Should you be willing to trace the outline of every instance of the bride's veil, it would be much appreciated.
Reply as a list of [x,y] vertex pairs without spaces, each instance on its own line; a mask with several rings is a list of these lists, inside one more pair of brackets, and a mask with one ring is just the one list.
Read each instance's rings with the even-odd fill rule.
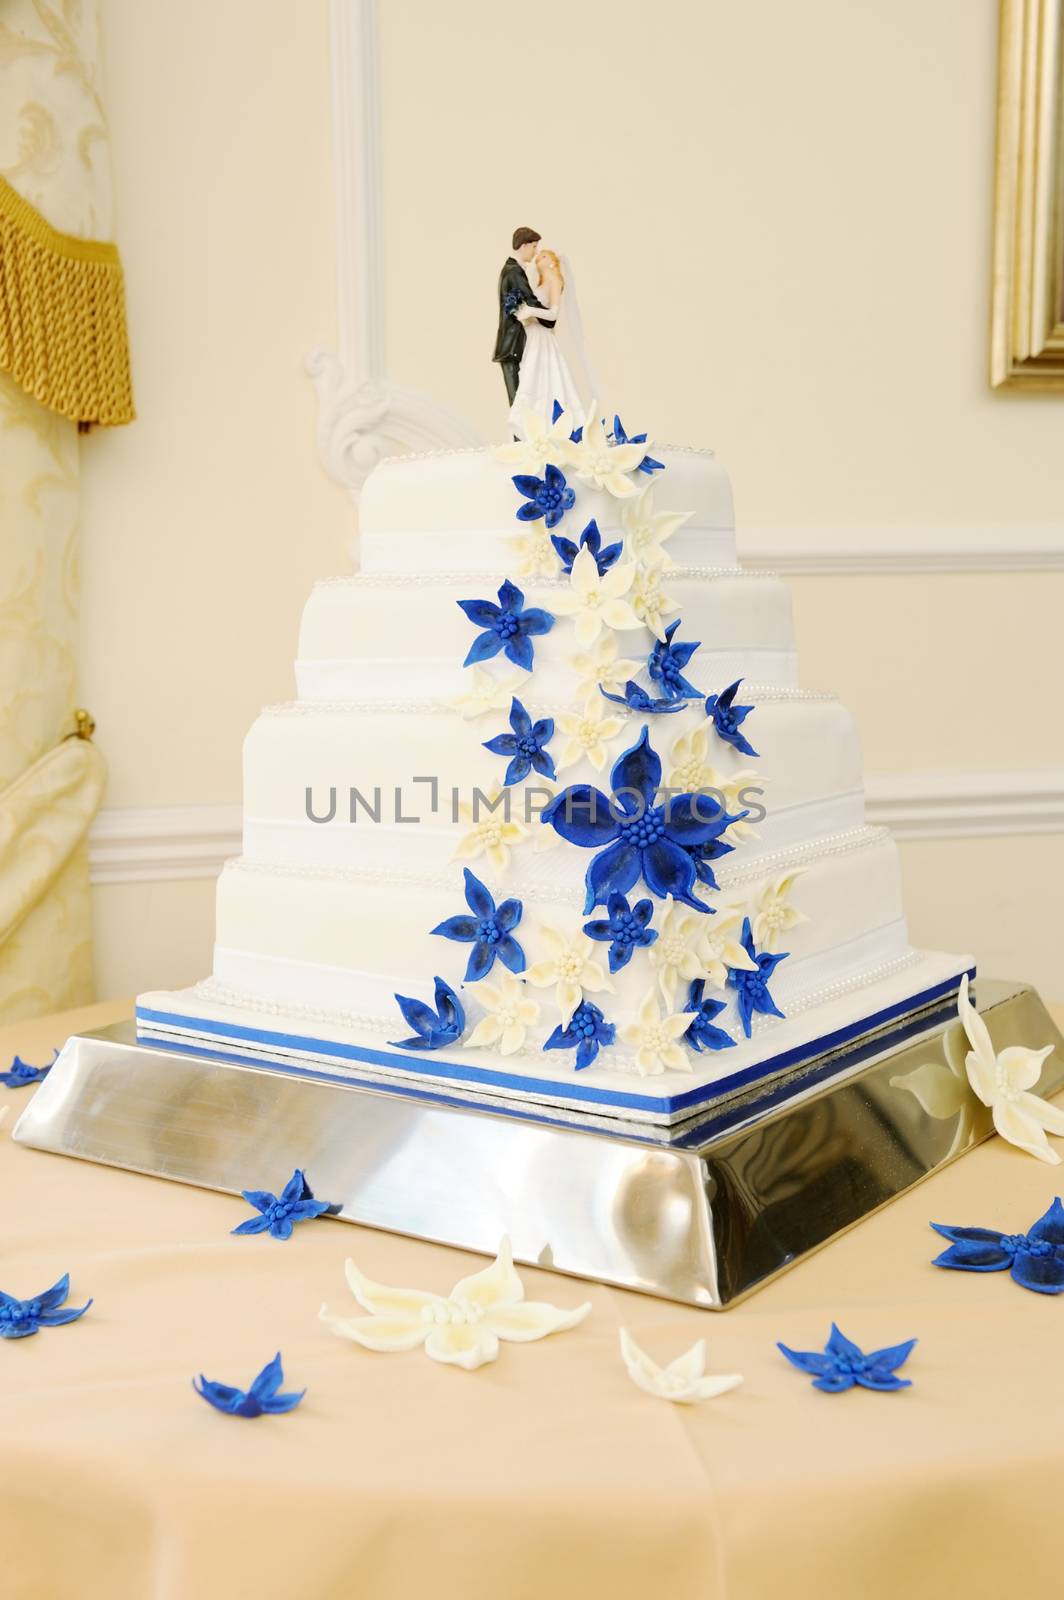
[[599,402],[600,413],[604,405],[603,394],[598,374],[592,366],[586,350],[583,327],[573,271],[569,259],[558,253],[565,284],[555,329],[559,350],[569,367],[573,381],[586,407],[596,398]]

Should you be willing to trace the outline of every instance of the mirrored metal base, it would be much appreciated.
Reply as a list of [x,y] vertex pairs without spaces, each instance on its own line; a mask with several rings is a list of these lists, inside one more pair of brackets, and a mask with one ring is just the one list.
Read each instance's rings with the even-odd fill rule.
[[[12,1133],[24,1145],[228,1192],[261,1187],[277,1192],[296,1166],[304,1169],[317,1196],[342,1202],[342,1219],[492,1255],[508,1233],[517,1260],[711,1309],[727,1307],[981,1141],[991,1130],[989,1116],[956,1069],[964,1050],[945,1053],[944,1036],[951,1027],[962,1040],[952,1005],[912,1017],[904,1029],[866,1039],[763,1090],[721,1102],[685,1126],[620,1129],[607,1119],[560,1123],[534,1111],[458,1105],[431,1093],[374,1088],[138,1044],[132,1023],[70,1039]],[[979,980],[978,1001],[996,1046],[1056,1044],[1037,1088],[1044,1095],[1064,1087],[1064,1040],[1037,994],[1028,986]]]

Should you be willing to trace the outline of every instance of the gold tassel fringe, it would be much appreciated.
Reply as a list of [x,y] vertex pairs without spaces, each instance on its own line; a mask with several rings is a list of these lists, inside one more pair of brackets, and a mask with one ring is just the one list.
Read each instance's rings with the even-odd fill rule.
[[0,176],[0,369],[43,405],[82,426],[125,424],[134,419],[122,269],[117,247],[110,242],[82,239],[56,231]]

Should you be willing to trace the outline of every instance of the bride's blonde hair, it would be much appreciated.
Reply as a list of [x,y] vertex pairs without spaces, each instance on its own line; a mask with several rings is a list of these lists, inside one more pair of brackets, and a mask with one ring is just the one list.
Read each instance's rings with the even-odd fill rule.
[[565,281],[558,255],[554,251],[545,248],[536,253],[535,262],[542,276],[549,275],[556,279],[560,291],[565,289]]

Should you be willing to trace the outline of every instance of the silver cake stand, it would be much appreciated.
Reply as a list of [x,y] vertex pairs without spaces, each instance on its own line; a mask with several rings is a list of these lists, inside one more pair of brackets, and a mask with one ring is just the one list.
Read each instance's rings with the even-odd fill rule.
[[[304,1169],[317,1197],[342,1203],[340,1218],[490,1255],[508,1233],[518,1261],[711,1309],[724,1309],[979,1143],[991,1130],[989,1115],[952,1069],[942,1041],[948,1028],[958,1029],[953,1002],[912,1014],[885,1034],[867,1034],[839,1051],[667,1129],[589,1117],[563,1123],[531,1106],[518,1111],[451,1102],[444,1093],[357,1085],[138,1043],[132,1022],[70,1039],[12,1134],[25,1146],[231,1193],[254,1187],[278,1191],[296,1166]],[[995,1046],[1056,1044],[1037,1088],[1044,1095],[1064,1087],[1064,1039],[1030,986],[980,980],[977,997]]]

